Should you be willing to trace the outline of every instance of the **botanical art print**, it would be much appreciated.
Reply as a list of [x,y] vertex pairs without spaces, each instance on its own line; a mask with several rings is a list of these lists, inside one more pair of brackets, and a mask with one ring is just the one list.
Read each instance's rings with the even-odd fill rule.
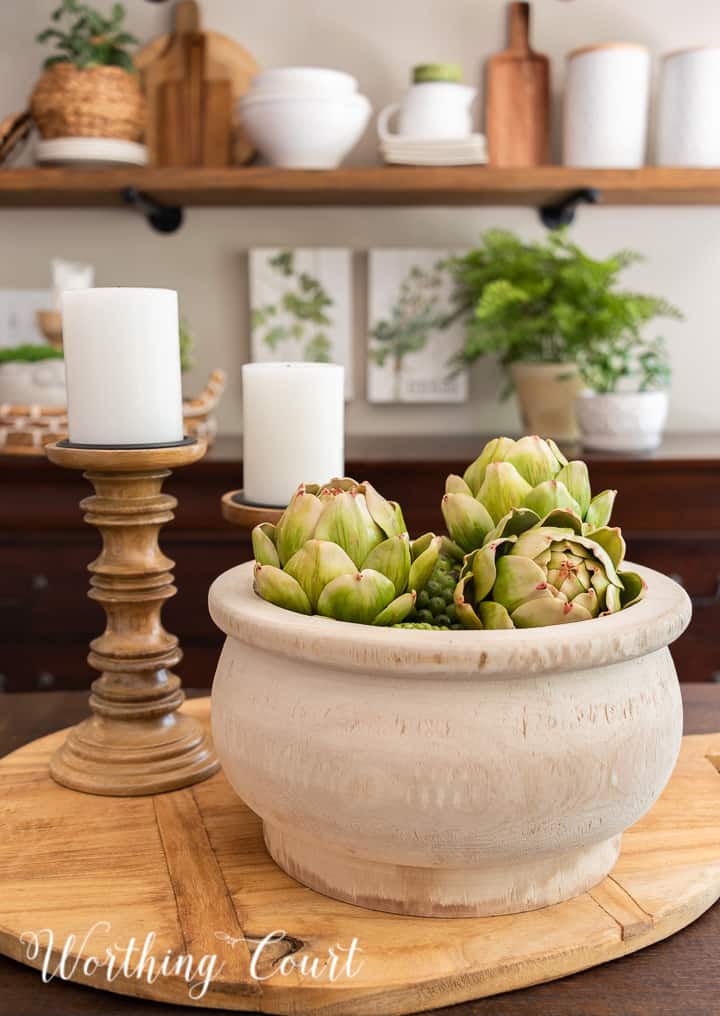
[[461,402],[467,399],[467,375],[450,367],[450,362],[463,346],[464,326],[453,317],[452,279],[445,263],[451,252],[435,249],[386,249],[371,251],[369,255],[369,312],[368,399],[372,402]]
[[345,367],[346,397],[352,397],[351,312],[351,254],[349,250],[337,248],[276,249],[260,248],[250,252],[251,356],[253,361],[296,361],[338,363]]

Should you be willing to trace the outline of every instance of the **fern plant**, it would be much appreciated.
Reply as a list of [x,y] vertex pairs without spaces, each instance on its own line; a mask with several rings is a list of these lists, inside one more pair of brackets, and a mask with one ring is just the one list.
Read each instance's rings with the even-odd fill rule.
[[642,338],[642,329],[655,317],[682,318],[678,309],[662,298],[619,289],[619,276],[630,265],[643,259],[636,251],[623,250],[601,260],[590,257],[562,231],[550,234],[544,241],[526,242],[505,229],[485,232],[479,247],[446,263],[454,278],[456,315],[466,319],[466,341],[453,366],[459,368],[489,354],[496,355],[505,368],[516,362],[573,363],[579,366],[589,384],[616,385],[632,359],[653,363],[652,347]]
[[138,39],[123,28],[126,10],[121,3],[115,3],[107,17],[88,5],[77,0],[62,0],[61,4],[52,12],[51,20],[58,27],[49,27],[36,36],[37,43],[53,43],[56,52],[45,60],[43,67],[47,68],[59,63],[70,63],[81,69],[97,66],[118,66],[129,72],[134,71],[134,64],[127,47],[138,43]]

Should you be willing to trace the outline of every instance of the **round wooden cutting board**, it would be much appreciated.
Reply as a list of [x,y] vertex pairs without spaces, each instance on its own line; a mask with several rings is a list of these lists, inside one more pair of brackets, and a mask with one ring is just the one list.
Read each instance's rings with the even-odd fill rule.
[[[335,1016],[413,1013],[554,979],[641,948],[678,931],[705,911],[720,895],[720,734],[685,737],[676,772],[654,809],[625,835],[620,859],[611,876],[591,892],[558,906],[510,917],[452,920],[409,918],[376,913],[321,897],[287,877],[270,859],[264,847],[259,819],[235,796],[221,773],[192,788],[151,798],[103,798],[79,794],[54,784],[47,774],[48,759],[65,735],[61,732],[23,747],[0,761],[0,951],[17,960],[41,968],[52,932],[51,972],[56,968],[64,943],[75,934],[65,970],[73,980],[115,992],[173,1003],[277,1013],[320,1013]],[[104,970],[72,964],[73,957],[104,957],[106,947],[115,952],[134,938],[137,957],[148,935],[154,936],[146,958],[213,956],[222,967],[202,997],[189,997],[187,981],[176,970],[149,983],[129,967],[109,983]],[[185,710],[207,721],[209,699],[187,702]],[[341,958],[330,980],[330,950]],[[354,939],[358,942],[347,969],[348,952]],[[316,979],[308,965],[317,957]],[[196,996],[202,979],[194,976]]]

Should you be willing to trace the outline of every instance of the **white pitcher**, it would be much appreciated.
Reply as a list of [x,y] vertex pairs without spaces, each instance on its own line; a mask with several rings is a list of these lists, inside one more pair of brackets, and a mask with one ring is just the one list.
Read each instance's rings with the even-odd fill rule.
[[[384,142],[398,136],[426,140],[444,138],[463,138],[471,135],[473,129],[471,107],[477,93],[476,88],[450,81],[424,81],[412,85],[401,102],[389,105],[382,110],[377,119],[378,137]],[[389,120],[398,113],[397,134],[392,133],[389,128]]]

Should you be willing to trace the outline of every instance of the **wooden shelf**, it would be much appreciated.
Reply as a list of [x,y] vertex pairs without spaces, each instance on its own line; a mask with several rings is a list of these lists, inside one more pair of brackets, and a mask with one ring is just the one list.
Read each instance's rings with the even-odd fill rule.
[[89,170],[52,168],[0,169],[0,207],[94,207],[123,205],[125,188],[132,185],[163,204],[190,206],[449,206],[499,205],[536,207],[557,202],[582,188],[596,188],[604,205],[720,205],[720,169],[646,168],[635,170],[596,170],[551,166],[526,169],[507,169],[480,167],[373,167],[320,171],[288,170],[260,167],[224,169],[133,169]]

